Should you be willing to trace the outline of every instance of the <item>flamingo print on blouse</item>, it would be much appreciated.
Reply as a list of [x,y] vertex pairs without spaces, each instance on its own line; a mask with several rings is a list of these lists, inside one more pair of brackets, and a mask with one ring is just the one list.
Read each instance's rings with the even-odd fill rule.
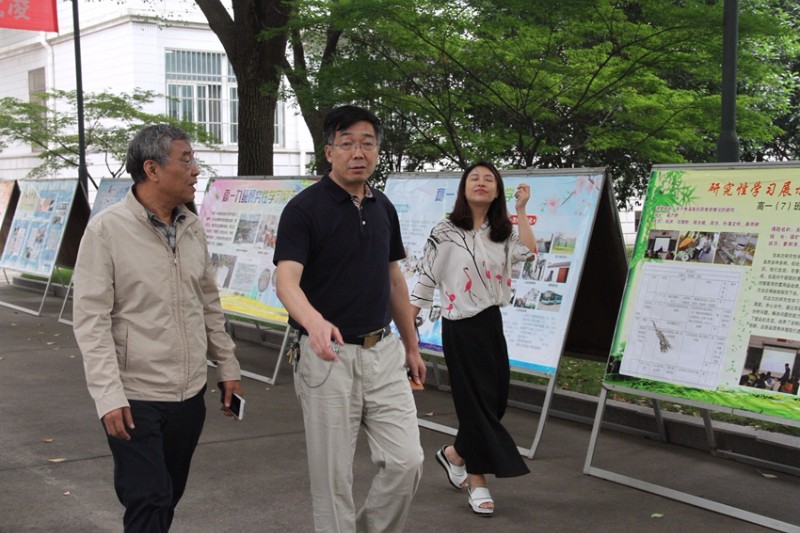
[[446,296],[450,303],[444,308],[448,311],[452,311],[454,307],[454,303],[456,299],[456,295],[455,294],[444,291]]
[[[473,268],[465,267],[464,272],[469,268],[473,274],[481,271],[476,254],[475,245],[476,233],[472,231],[467,232],[457,227],[448,221],[442,221],[433,228],[426,242],[422,259],[419,264],[419,274],[418,285],[426,289],[426,297],[422,298],[418,295],[422,301],[434,302],[427,297],[428,291],[433,291],[438,283],[435,274],[435,266],[439,258],[439,250],[448,246],[454,246],[467,252],[472,260]],[[447,291],[443,291],[443,310],[447,311],[451,318],[457,318],[463,316],[459,310],[456,295]],[[473,298],[472,284],[479,282],[488,288],[491,284],[491,275],[488,280],[479,274],[473,277],[468,275],[468,279],[465,285],[465,292]]]
[[464,267],[463,270],[467,278],[464,289],[465,293],[469,294],[471,300],[474,304],[476,302],[475,298],[472,292],[472,286],[473,282],[471,277],[469,273],[469,267]]
[[[493,277],[497,281],[499,290],[502,290],[502,285],[503,275],[499,273],[493,275],[491,271],[486,264],[486,260],[482,261],[482,266],[484,267],[485,275],[488,280],[492,280]],[[511,287],[511,278],[509,277],[506,281],[507,286]]]

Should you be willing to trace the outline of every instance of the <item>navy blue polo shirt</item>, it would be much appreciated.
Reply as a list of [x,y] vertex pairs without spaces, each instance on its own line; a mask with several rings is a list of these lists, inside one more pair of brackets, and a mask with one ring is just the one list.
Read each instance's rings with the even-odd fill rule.
[[[333,181],[326,172],[320,181],[306,188],[289,201],[280,218],[273,261],[291,260],[305,265],[299,286],[313,306],[345,336],[365,334],[386,326],[391,321],[390,304],[389,263],[405,258],[398,217],[395,208],[382,192],[372,188],[373,198],[363,198],[360,211],[354,204],[349,193]],[[292,327],[300,329],[300,325],[290,315],[289,322]]]

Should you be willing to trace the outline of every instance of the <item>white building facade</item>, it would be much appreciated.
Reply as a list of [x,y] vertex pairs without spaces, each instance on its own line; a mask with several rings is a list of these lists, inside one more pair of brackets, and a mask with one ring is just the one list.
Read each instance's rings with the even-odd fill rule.
[[[236,176],[238,142],[236,80],[221,44],[194,1],[172,0],[151,2],[128,0],[122,2],[81,0],[79,6],[82,83],[84,93],[131,93],[137,88],[161,95],[144,108],[145,112],[169,115],[203,125],[223,141],[218,150],[204,150],[198,145],[198,158],[213,169],[217,176]],[[37,92],[44,90],[75,90],[76,80],[72,1],[58,1],[59,33],[0,29],[0,97],[10,96],[27,101]],[[280,102],[277,109],[274,151],[274,174],[284,176],[309,174],[308,165],[313,156],[313,142],[301,115],[292,102]],[[22,179],[41,162],[29,144],[17,143],[0,152],[0,179]],[[109,175],[104,159],[106,154],[86,154],[89,172],[96,180]],[[76,171],[62,171],[58,177],[76,177]]]

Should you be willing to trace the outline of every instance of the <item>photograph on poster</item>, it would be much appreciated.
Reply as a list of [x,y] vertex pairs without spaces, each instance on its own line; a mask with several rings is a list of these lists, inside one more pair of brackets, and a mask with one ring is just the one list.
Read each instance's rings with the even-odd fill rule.
[[257,284],[258,290],[262,293],[269,288],[272,277],[272,270],[269,268],[264,268],[259,276]]
[[238,261],[234,267],[232,276],[227,287],[240,294],[245,295],[250,294],[252,288],[257,287],[257,282],[259,274],[259,265],[255,263]]
[[254,247],[262,249],[274,249],[279,219],[279,215],[275,214],[264,214],[261,218]]
[[234,268],[237,260],[237,256],[224,254],[212,253],[211,256],[211,263],[215,270],[215,279],[219,288],[221,289],[229,286]]
[[234,244],[252,244],[255,242],[257,235],[257,231],[260,219],[261,218],[259,214],[242,214],[239,219],[234,238]]
[[577,244],[577,235],[570,232],[555,232],[553,235],[552,242],[549,251],[550,253],[565,254],[573,254]]
[[542,292],[539,301],[540,304],[538,309],[545,311],[558,312],[561,306],[563,295],[547,289],[546,291]]
[[678,242],[678,231],[660,230],[652,230],[648,236],[648,243],[645,252],[645,258],[656,259],[674,259],[676,249]]
[[680,235],[678,242],[677,252],[674,259],[680,261],[688,261],[706,263],[713,263],[719,234],[714,232],[692,231],[687,231]]
[[542,273],[542,281],[556,283],[566,283],[569,275],[571,263],[570,259],[560,258],[555,258],[547,262]]
[[758,336],[752,335],[749,339],[746,358],[741,372],[740,385],[760,389],[796,395],[798,394],[798,382],[800,378],[800,340]]
[[550,253],[553,237],[551,234],[547,234],[540,237],[537,233],[537,250],[539,254]]
[[52,210],[54,205],[54,199],[49,197],[45,197],[40,199],[36,207],[35,212],[39,217],[41,213],[42,214],[49,216],[49,214]]
[[758,241],[758,233],[744,233],[724,232],[719,234],[719,240],[714,257],[714,263],[721,264],[729,264],[743,266],[751,266],[753,262],[753,258],[755,254]]
[[541,279],[547,260],[544,254],[539,254],[539,256],[523,262],[516,263],[512,266],[511,273],[511,277],[515,279],[532,280],[536,281]]
[[[514,307],[526,309],[536,309],[536,305],[539,299],[540,291],[534,287],[518,287],[518,290],[521,296],[515,297],[512,304]],[[528,288],[527,292],[522,290]]]

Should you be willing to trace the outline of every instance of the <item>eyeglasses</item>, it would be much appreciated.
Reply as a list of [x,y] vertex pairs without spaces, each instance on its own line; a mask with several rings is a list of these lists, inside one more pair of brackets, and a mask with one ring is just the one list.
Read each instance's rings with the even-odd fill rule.
[[184,164],[187,168],[191,168],[194,167],[199,168],[199,163],[197,159],[196,158],[192,158],[188,160],[169,158],[167,158],[168,160],[178,162]]
[[366,141],[359,143],[354,142],[350,141],[346,141],[334,145],[344,152],[349,152],[354,151],[356,147],[360,148],[364,152],[371,152],[375,151],[378,145],[372,141]]

